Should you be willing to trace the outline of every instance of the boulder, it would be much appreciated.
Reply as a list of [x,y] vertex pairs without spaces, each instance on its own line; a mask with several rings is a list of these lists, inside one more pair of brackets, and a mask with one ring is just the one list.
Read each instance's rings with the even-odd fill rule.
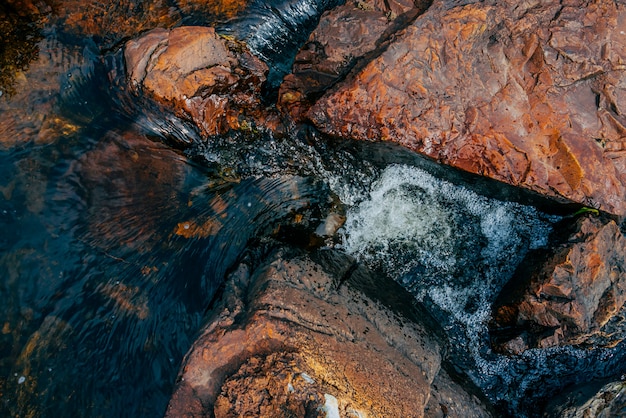
[[613,347],[626,337],[626,329],[623,324],[624,306],[626,299],[626,239],[614,221],[605,221],[595,218],[583,217],[572,225],[574,231],[565,233],[565,239],[550,250],[536,250],[527,257],[508,286],[503,290],[495,304],[491,327],[495,348],[501,352],[518,354],[529,348],[571,345],[587,347]]
[[[214,416],[218,417],[257,416],[291,417],[328,416],[408,417],[443,416],[440,411],[447,411],[448,416],[488,416],[481,402],[454,383],[441,368],[441,345],[427,334],[422,325],[401,319],[383,305],[346,285],[340,285],[339,281],[306,255],[291,255],[279,250],[263,266],[251,272],[246,264],[241,264],[228,280],[221,300],[215,305],[212,318],[185,358],[166,416]],[[355,270],[348,265],[346,275]]]
[[266,121],[260,100],[262,87],[268,70],[267,66],[249,52],[245,45],[228,37],[221,37],[211,27],[179,27],[171,30],[155,29],[134,40],[127,42],[124,53],[130,84],[135,90],[144,92],[159,102],[168,105],[179,117],[192,120],[204,136],[220,134],[232,129],[239,129],[254,125],[254,120]]
[[397,1],[357,0],[347,2],[323,14],[317,27],[311,34],[308,40],[295,57],[292,72],[285,77],[279,92],[279,107],[296,121],[301,121],[309,107],[330,87],[342,79],[365,56],[373,53],[384,45],[387,37],[399,28],[411,21],[428,6],[429,2],[421,1]]
[[566,418],[591,417],[605,418],[618,417],[622,417],[626,415],[626,382],[622,381],[614,381],[604,385],[597,391],[589,393],[589,385],[574,388],[568,392],[554,399],[548,407],[546,416],[550,416]]
[[331,135],[367,140],[395,142],[443,163],[560,199],[582,203],[622,217],[626,212],[626,118],[622,109],[626,94],[626,5],[611,1],[529,2],[506,1],[464,2],[439,0],[398,35],[384,52],[318,100],[307,115],[320,130]]

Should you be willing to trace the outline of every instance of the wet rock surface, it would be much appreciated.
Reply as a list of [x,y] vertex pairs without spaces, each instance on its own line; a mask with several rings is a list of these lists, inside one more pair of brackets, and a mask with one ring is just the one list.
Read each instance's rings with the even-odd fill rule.
[[335,411],[343,416],[442,416],[441,410],[450,416],[489,416],[480,401],[456,385],[441,368],[441,344],[427,335],[423,326],[399,318],[382,305],[345,285],[338,287],[337,281],[307,256],[278,252],[268,259],[268,263],[251,272],[243,263],[227,282],[223,296],[206,328],[186,356],[173,397],[168,408],[167,416],[282,416],[319,416],[321,411],[327,411],[329,417]]
[[436,1],[392,42],[385,52],[320,99],[307,114],[317,127],[327,133],[347,138],[393,141],[447,164],[558,198],[565,198],[620,215],[626,214],[624,134],[626,122],[621,108],[625,95],[626,10],[623,4],[610,1],[537,4],[529,2],[494,1],[463,4],[458,2]]
[[601,417],[605,418],[614,417],[623,417],[626,413],[626,383],[622,381],[618,381],[605,384],[595,393],[585,386],[577,387],[570,391],[556,398],[548,408],[547,413],[550,416],[556,416],[565,418],[588,417]]
[[590,217],[584,217],[558,232],[564,236],[562,242],[549,250],[531,252],[500,296],[494,307],[492,330],[496,349],[506,353],[518,354],[529,348],[544,348],[565,345],[575,345],[589,347],[609,347],[618,344],[626,336],[624,326],[624,303],[626,299],[626,273],[624,269],[626,253],[626,239],[614,221],[605,221]]
[[373,0],[350,1],[327,12],[322,16],[318,25],[296,56],[291,75],[287,75],[281,85],[279,95],[279,106],[296,121],[302,120],[309,107],[327,90],[346,76],[359,61],[366,62],[365,56],[376,53],[376,49],[381,49],[390,36],[402,26],[407,24],[427,8],[430,2],[422,1],[398,1],[384,2]]
[[213,28],[199,27],[181,27],[170,30],[155,29],[137,39],[127,42],[124,53],[130,82],[133,87],[150,95],[157,100],[168,105],[183,118],[191,119],[206,136],[223,133],[230,130],[253,125],[253,117],[264,118],[260,100],[262,87],[268,69],[266,65],[251,54],[243,44],[229,38],[220,37]]

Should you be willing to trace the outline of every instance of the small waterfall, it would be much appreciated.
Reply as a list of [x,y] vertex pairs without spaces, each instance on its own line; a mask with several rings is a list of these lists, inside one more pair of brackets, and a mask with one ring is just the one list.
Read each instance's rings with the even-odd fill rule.
[[280,85],[284,76],[290,72],[294,57],[311,32],[316,26],[323,12],[344,2],[346,0],[273,0],[269,1],[255,0],[242,15],[218,27],[218,31],[228,34],[245,41],[253,53],[260,57],[270,68],[268,79],[268,88],[269,94]]
[[419,168],[403,165],[389,165],[371,185],[370,193],[357,204],[349,207],[343,231],[343,248],[367,265],[392,277],[411,293],[442,325],[449,341],[448,362],[455,371],[468,377],[504,412],[524,416],[535,416],[537,403],[567,385],[583,382],[592,377],[606,377],[615,373],[624,357],[622,344],[617,348],[588,350],[569,347],[527,350],[522,356],[509,357],[491,352],[488,329],[492,304],[528,250],[545,248],[553,224],[560,217],[545,214],[530,206],[490,199],[431,175]]

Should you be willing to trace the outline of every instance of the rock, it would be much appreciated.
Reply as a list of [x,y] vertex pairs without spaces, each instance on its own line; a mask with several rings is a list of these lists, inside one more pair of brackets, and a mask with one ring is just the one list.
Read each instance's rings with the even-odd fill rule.
[[268,69],[266,65],[251,54],[243,44],[218,35],[212,27],[179,27],[171,30],[155,29],[134,40],[129,41],[125,47],[125,57],[130,83],[135,90],[147,93],[159,102],[167,104],[182,118],[193,120],[205,136],[223,133],[231,129],[241,129],[253,124],[253,119],[266,121],[260,100],[262,86]]
[[327,12],[322,16],[318,25],[295,57],[292,73],[285,77],[279,91],[279,107],[297,121],[301,120],[308,109],[326,90],[345,76],[363,56],[380,48],[388,35],[394,32],[401,25],[413,19],[429,5],[424,1],[396,1],[384,2],[376,0],[358,0],[347,2]]
[[626,119],[622,109],[626,94],[626,5],[607,0],[594,2],[579,0],[565,4],[505,1],[475,2],[471,4],[439,0],[400,33],[383,53],[318,100],[307,115],[319,129],[328,134],[362,140],[393,141],[443,163],[557,198],[582,203],[621,216],[626,215]]
[[[620,381],[608,383],[602,387],[595,393],[589,394],[587,388],[578,387],[565,394],[566,400],[562,400],[563,396],[556,398],[548,408],[546,416],[552,416],[566,418],[591,417],[605,418],[616,417],[622,417],[626,415],[626,382]],[[587,394],[587,398],[583,397]]]
[[171,28],[192,17],[195,22],[201,22],[205,24],[211,24],[235,17],[239,13],[249,4],[248,0],[217,0],[209,2],[198,0],[150,0],[146,1],[128,0],[103,1],[97,0],[59,0],[54,2],[54,15],[51,20],[65,32],[78,37],[96,36],[103,49],[113,48],[125,38],[135,37],[142,33],[157,27],[162,28]]
[[[214,315],[185,358],[174,393],[168,407],[167,416],[266,416],[287,417],[322,416],[321,411],[327,411],[327,415],[382,417],[395,416],[412,417],[423,416],[427,407],[435,410],[460,408],[458,416],[487,416],[482,404],[453,383],[441,368],[440,345],[427,335],[423,327],[410,321],[403,321],[381,304],[346,286],[337,287],[337,280],[323,271],[321,266],[304,255],[289,256],[279,250],[267,264],[252,272],[243,263],[228,279],[222,299],[214,309]],[[439,393],[432,383],[436,381],[446,388]]]
[[266,417],[323,417],[321,406],[324,402],[324,395],[320,387],[303,371],[306,366],[303,358],[294,353],[284,352],[275,352],[265,356],[257,356],[249,358],[239,369],[235,374],[227,378],[223,383],[222,390],[215,403],[214,414],[216,418],[245,416],[252,412],[253,416]]
[[613,347],[626,337],[623,317],[625,312],[624,305],[626,301],[626,239],[614,221],[603,222],[599,219],[584,217],[575,222],[573,232],[567,232],[565,240],[551,251],[546,250],[531,252],[508,286],[502,291],[494,307],[492,330],[496,350],[507,353],[518,354],[529,348],[568,345],[592,347]]

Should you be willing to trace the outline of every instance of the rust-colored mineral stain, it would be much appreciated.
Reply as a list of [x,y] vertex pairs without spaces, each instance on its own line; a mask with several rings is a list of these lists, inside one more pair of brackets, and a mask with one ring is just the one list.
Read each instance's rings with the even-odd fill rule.
[[199,225],[193,221],[187,221],[178,223],[173,234],[187,238],[206,238],[217,234],[223,225],[219,222],[209,217],[206,221]]
[[575,155],[570,150],[568,146],[564,143],[563,138],[557,134],[552,136],[551,136],[549,144],[550,151],[552,152],[551,161],[553,165],[563,177],[572,189],[575,190],[579,187],[583,178],[583,171]]

